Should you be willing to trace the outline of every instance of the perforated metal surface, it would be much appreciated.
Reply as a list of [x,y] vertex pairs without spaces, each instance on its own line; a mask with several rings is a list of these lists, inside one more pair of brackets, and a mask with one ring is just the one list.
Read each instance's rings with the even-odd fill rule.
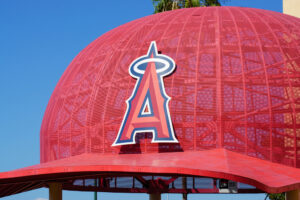
[[[41,131],[41,163],[47,162],[85,153],[101,153],[105,154],[165,152],[184,151],[194,151],[217,148],[223,148],[250,156],[295,167],[300,167],[299,141],[300,133],[299,125],[300,121],[299,104],[300,92],[300,19],[266,10],[232,7],[207,7],[176,10],[153,15],[139,19],[116,28],[100,37],[83,50],[71,63],[61,78],[49,102],[43,121]],[[119,147],[111,147],[117,135],[126,107],[126,101],[131,94],[136,81],[128,74],[128,68],[131,62],[138,57],[145,55],[151,41],[156,41],[158,50],[174,59],[177,65],[176,72],[164,79],[166,92],[171,98],[169,105],[172,121],[179,144],[151,144],[151,134],[138,134],[138,144]]]

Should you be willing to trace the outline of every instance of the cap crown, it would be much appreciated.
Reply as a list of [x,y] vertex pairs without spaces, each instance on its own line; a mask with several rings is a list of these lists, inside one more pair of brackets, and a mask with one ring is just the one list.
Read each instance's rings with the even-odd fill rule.
[[[136,20],[114,29],[101,36],[80,52],[68,67],[54,90],[45,113],[41,129],[41,163],[87,153],[113,154],[128,153],[155,153],[186,151],[195,151],[207,149],[223,148],[254,157],[297,167],[300,166],[299,146],[300,102],[300,19],[275,12],[257,9],[232,7],[208,7],[198,8],[182,9],[153,15]],[[136,144],[117,146],[112,146],[117,136],[126,108],[126,104],[137,82],[128,72],[130,64],[137,58],[146,54],[151,41],[155,41],[159,52],[173,59],[176,64],[176,71],[163,79],[166,93],[171,99],[168,105],[176,138],[179,143],[151,143],[153,133],[140,133],[136,135]]]

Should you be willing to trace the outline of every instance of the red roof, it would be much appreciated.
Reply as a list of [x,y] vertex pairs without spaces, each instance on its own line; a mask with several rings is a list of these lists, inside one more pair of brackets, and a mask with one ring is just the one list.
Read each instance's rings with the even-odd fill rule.
[[172,175],[176,174],[202,176],[227,179],[252,185],[264,191],[271,193],[279,193],[285,191],[293,190],[300,187],[300,176],[299,169],[265,161],[223,149],[215,149],[206,151],[192,152],[165,153],[159,154],[152,153],[146,154],[124,154],[120,155],[110,154],[84,154],[46,163],[8,172],[1,173],[0,184],[6,182],[30,181],[32,183],[40,184],[49,179],[55,180],[70,176],[80,176],[81,173],[88,173],[92,174],[96,172],[120,174],[129,173],[142,173],[158,175]]
[[[92,172],[125,172],[132,173],[179,174],[225,178],[250,184],[268,192],[280,192],[300,187],[300,148],[299,132],[300,117],[299,113],[300,83],[300,19],[275,12],[257,9],[233,7],[206,7],[200,8],[182,9],[153,15],[136,20],[109,31],[86,47],[71,63],[61,78],[49,102],[43,121],[41,131],[41,165],[10,172],[0,173],[0,194],[1,183],[26,178],[41,180],[43,176],[49,174],[53,177],[69,173]],[[155,41],[159,52],[172,58],[176,64],[176,71],[163,79],[166,93],[171,99],[168,106],[178,144],[166,143],[161,144],[151,143],[152,134],[137,134],[138,145],[113,146],[127,106],[125,102],[130,96],[137,81],[128,74],[128,68],[133,60],[146,54],[151,41]]]

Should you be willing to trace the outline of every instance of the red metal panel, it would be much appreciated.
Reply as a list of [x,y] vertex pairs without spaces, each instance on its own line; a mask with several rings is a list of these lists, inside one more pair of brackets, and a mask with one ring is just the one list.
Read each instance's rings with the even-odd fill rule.
[[[179,10],[153,15],[128,23],[105,34],[92,43],[75,58],[60,80],[49,102],[41,129],[41,163],[85,153],[136,153],[190,151],[219,148],[223,148],[265,160],[291,166],[298,167],[300,161],[298,153],[299,100],[300,94],[299,84],[300,44],[300,19],[270,11],[246,8],[224,7],[211,7]],[[111,147],[116,136],[126,109],[126,100],[131,94],[136,81],[128,73],[129,64],[136,58],[146,54],[150,41],[156,41],[159,51],[175,60],[177,69],[175,73],[164,79],[166,91],[171,98],[169,107],[179,145],[169,144],[151,144],[151,134],[142,134],[138,136],[139,144],[121,147]]]
[[[298,112],[300,91],[299,86],[299,66],[300,60],[299,45],[300,31],[299,27],[300,19],[269,11],[246,8],[222,7],[211,7],[180,10],[153,15],[131,22],[103,35],[81,52],[72,62],[62,77],[49,102],[41,129],[41,161],[46,162],[85,153],[136,153],[190,151],[219,148],[225,148],[242,154],[291,166],[298,167],[299,163],[297,136],[300,116]],[[116,136],[126,109],[126,101],[132,92],[135,81],[128,73],[129,64],[136,58],[145,54],[151,41],[156,41],[160,51],[174,59],[177,65],[177,72],[164,79],[167,94],[172,98],[169,106],[176,135],[180,145],[168,144],[151,144],[151,133],[138,136],[139,144],[121,147],[110,147]]]
[[12,184],[17,182],[42,181],[46,182],[50,180],[61,180],[69,177],[92,176],[98,173],[98,176],[124,176],[134,174],[138,177],[143,174],[165,176],[180,175],[187,175],[227,179],[252,185],[265,192],[275,193],[292,190],[300,187],[300,169],[286,166],[237,153],[223,149],[215,149],[211,150],[201,151],[178,152],[174,153],[130,154],[117,155],[113,154],[84,154],[50,162],[18,170],[8,172],[0,173],[0,184]]

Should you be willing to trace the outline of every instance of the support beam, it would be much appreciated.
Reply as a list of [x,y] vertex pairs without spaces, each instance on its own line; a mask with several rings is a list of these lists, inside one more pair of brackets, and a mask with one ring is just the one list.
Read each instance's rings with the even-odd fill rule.
[[[99,179],[95,179],[94,184],[95,187],[98,187],[98,181],[97,180]],[[99,199],[97,197],[97,191],[95,191],[94,194],[94,200],[95,200]]]
[[300,200],[300,190],[292,190],[294,191],[290,191],[286,192],[286,200]]
[[[182,177],[182,186],[185,191],[187,188],[187,177]],[[182,200],[187,200],[187,193],[183,193],[182,196]]]
[[63,184],[54,182],[52,183],[47,184],[49,185],[49,200],[62,200],[62,185]]
[[149,200],[161,200],[161,194],[159,193],[150,193],[149,196]]
[[99,199],[97,197],[97,192],[95,190],[94,195],[94,200],[95,200]]

